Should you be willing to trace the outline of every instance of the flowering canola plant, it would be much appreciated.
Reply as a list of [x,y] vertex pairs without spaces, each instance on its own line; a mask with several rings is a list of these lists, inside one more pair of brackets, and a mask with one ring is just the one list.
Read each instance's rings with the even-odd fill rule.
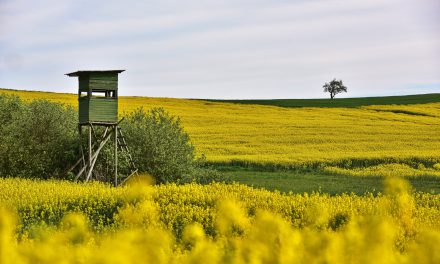
[[98,183],[83,184],[60,181],[40,181],[17,179],[0,179],[0,264],[17,263],[440,263],[440,196],[422,193],[412,193],[407,182],[391,176],[385,182],[385,193],[377,196],[346,194],[331,196],[322,193],[304,194],[285,194],[253,188],[238,184],[180,185],[170,184],[154,186],[131,183],[121,189]]
[[[381,105],[352,108],[324,108],[314,107],[288,108],[258,105],[246,105],[195,100],[164,98],[132,97],[119,97],[119,110],[121,114],[130,112],[139,107],[151,108],[156,107],[163,107],[172,114],[180,117],[185,130],[189,133],[199,155],[205,154],[208,161],[220,163],[257,164],[268,166],[279,164],[292,167],[317,166],[321,164],[339,167],[366,167],[380,164],[395,163],[406,164],[416,168],[420,162],[429,168],[440,161],[440,135],[438,127],[440,126],[440,103],[405,105]],[[26,100],[44,99],[77,106],[77,95],[69,94],[0,90],[1,93],[15,94]]]

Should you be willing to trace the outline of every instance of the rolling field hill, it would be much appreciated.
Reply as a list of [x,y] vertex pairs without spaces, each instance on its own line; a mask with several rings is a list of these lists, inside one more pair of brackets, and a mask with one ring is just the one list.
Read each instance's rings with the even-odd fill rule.
[[281,99],[259,100],[210,100],[210,101],[235,103],[244,104],[249,104],[268,105],[284,107],[354,107],[374,105],[383,105],[396,104],[400,105],[419,104],[433,103],[440,102],[440,94],[420,94],[418,95],[390,96],[376,97],[345,98],[323,99]]
[[[251,167],[253,171],[269,171],[275,169],[282,169],[319,172],[318,175],[344,175],[352,178],[362,175],[371,177],[395,174],[414,177],[440,177],[440,110],[439,93],[430,95],[353,99],[339,99],[339,107],[329,107],[330,100],[321,99],[328,107],[316,107],[316,100],[292,100],[288,102],[301,102],[302,107],[283,107],[271,105],[246,104],[212,101],[163,98],[133,97],[120,97],[120,113],[129,112],[138,107],[162,107],[173,114],[179,116],[185,129],[189,133],[199,155],[205,154],[208,161],[219,166],[228,166]],[[0,93],[14,94],[28,100],[45,99],[71,105],[77,108],[77,96],[73,94],[0,90]],[[273,175],[266,173],[263,178],[272,183],[281,177],[295,178],[299,175]],[[232,171],[236,179],[247,181],[249,172]],[[383,104],[353,107],[355,103],[359,106],[369,101]],[[257,104],[261,101],[251,101]]]
[[[120,114],[131,111],[138,107],[161,107],[180,117],[185,128],[189,133],[199,153],[204,153],[209,161],[218,162],[245,162],[261,164],[282,164],[294,166],[305,166],[322,162],[338,165],[349,160],[356,162],[364,160],[367,164],[380,164],[382,160],[408,161],[413,160],[436,160],[440,158],[440,102],[435,103],[408,105],[378,105],[353,108],[325,108],[311,107],[291,108],[257,105],[248,105],[180,99],[137,97],[120,97]],[[77,95],[69,94],[0,90],[1,93],[15,94],[25,99],[46,99],[71,105],[77,107]],[[431,95],[433,102],[439,95]],[[387,99],[388,104],[394,102]]]
[[[239,183],[282,192],[273,192],[237,184],[212,183],[208,185],[188,184],[137,185],[135,179],[124,186],[116,188],[98,182],[80,183],[56,180],[36,180],[0,177],[0,263],[76,263],[80,260],[89,263],[137,263],[139,259],[154,263],[212,263],[213,259],[220,263],[245,263],[249,262],[286,263],[303,262],[348,263],[359,262],[359,256],[365,256],[365,263],[381,261],[385,263],[438,263],[437,245],[440,240],[439,212],[440,196],[440,102],[405,104],[395,103],[354,107],[291,107],[163,98],[121,97],[120,102],[120,113],[129,112],[138,107],[161,107],[180,117],[199,154],[206,153],[207,160],[217,166],[223,173]],[[77,107],[77,95],[1,90],[0,93],[15,94],[26,100],[45,99]],[[390,176],[403,176],[407,181]]]

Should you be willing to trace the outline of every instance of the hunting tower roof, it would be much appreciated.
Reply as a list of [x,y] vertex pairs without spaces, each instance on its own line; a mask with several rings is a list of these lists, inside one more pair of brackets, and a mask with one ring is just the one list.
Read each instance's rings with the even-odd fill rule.
[[72,77],[88,75],[96,73],[114,73],[118,74],[125,71],[126,70],[91,70],[87,71],[78,71],[70,73],[64,74],[71,77]]

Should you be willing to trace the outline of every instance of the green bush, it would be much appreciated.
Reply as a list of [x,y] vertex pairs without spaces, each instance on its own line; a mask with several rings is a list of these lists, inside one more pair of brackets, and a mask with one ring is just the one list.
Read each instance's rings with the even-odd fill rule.
[[12,134],[15,120],[19,117],[24,110],[22,102],[20,101],[18,97],[9,96],[1,95],[0,93],[0,176],[8,176],[14,168],[14,162],[15,158],[12,158],[11,155],[14,156],[14,150],[11,143],[13,140]]
[[123,131],[140,171],[149,173],[155,177],[157,183],[175,182],[181,180],[183,176],[190,173],[194,165],[194,148],[190,141],[189,135],[183,129],[178,118],[172,116],[161,108],[155,108],[145,112],[141,107],[125,117],[126,119],[121,124]]
[[[21,101],[17,96],[0,95],[0,177],[47,178],[67,178],[72,179],[74,175],[66,175],[66,171],[79,157],[79,144],[77,126],[78,114],[73,108],[43,100],[36,100],[29,103]],[[207,183],[214,181],[220,182],[225,180],[219,172],[206,166],[204,160],[195,160],[194,147],[190,142],[190,137],[182,128],[179,118],[173,116],[161,108],[156,108],[146,112],[142,109],[138,109],[126,116],[126,120],[120,124],[124,133],[132,155],[140,172],[147,172],[155,177],[157,183],[175,182],[182,183],[190,182]],[[94,175],[101,180],[112,181],[114,144],[108,144],[101,152],[95,167]],[[130,173],[129,164],[125,158],[126,153],[120,153],[119,160],[119,173],[126,174]],[[103,128],[94,127],[98,134],[103,132]]]
[[60,178],[64,176],[65,171],[77,155],[77,114],[71,107],[67,107],[63,105],[49,102],[45,100],[36,100],[29,103],[22,102],[19,98],[10,96],[0,95],[0,119],[1,125],[0,142],[0,176],[17,176],[27,178]]
[[202,161],[195,159],[194,146],[191,144],[189,135],[184,131],[179,119],[171,115],[162,108],[154,108],[146,112],[141,107],[125,117],[126,119],[120,124],[123,130],[128,144],[138,167],[141,172],[147,172],[155,177],[157,183],[175,182],[182,183],[192,182],[207,183],[214,181],[220,182],[225,180],[220,173],[213,169],[205,167]]

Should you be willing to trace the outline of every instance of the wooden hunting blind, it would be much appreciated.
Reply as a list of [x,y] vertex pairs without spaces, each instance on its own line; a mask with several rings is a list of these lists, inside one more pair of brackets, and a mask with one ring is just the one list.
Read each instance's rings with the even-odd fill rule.
[[[79,120],[78,125],[80,140],[82,143],[82,126],[88,127],[88,146],[86,147],[88,154],[86,159],[84,149],[81,143],[81,157],[69,171],[73,171],[78,165],[82,164],[79,171],[76,175],[76,181],[85,174],[85,181],[89,181],[95,175],[95,179],[101,180],[93,171],[95,166],[96,161],[100,152],[113,135],[114,147],[114,183],[116,186],[127,179],[132,175],[137,173],[136,167],[130,153],[121,129],[118,126],[122,119],[118,121],[118,75],[125,70],[108,70],[102,71],[98,71],[76,71],[65,75],[72,77],[78,77],[79,88],[78,93]],[[118,174],[118,151],[123,151],[130,167],[130,174],[125,177]],[[97,135],[97,130],[96,126],[104,127],[101,135]]]
[[79,71],[66,74],[71,77],[78,77],[79,85],[78,93],[79,117],[79,124],[94,123],[104,123],[112,124],[117,123],[118,119],[118,75],[125,70],[109,70],[107,71]]

